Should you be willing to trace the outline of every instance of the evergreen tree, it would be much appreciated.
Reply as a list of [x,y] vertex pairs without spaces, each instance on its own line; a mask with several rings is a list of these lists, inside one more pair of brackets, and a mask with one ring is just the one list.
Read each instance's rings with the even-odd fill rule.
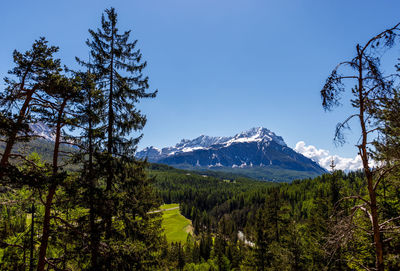
[[255,254],[256,266],[257,270],[266,270],[267,265],[269,265],[272,259],[272,258],[269,252],[269,247],[272,242],[274,237],[270,235],[271,232],[268,227],[271,224],[267,217],[263,214],[265,210],[260,209],[257,213],[256,217],[255,232],[256,243]]
[[207,261],[210,257],[211,252],[212,248],[212,243],[213,243],[210,231],[205,234],[202,234],[200,240],[199,248],[200,252],[200,257],[205,261]]
[[[386,169],[396,169],[399,167],[400,153],[400,120],[399,116],[400,108],[400,89],[393,89],[393,94],[388,97],[381,97],[381,107],[376,110],[375,115],[378,120],[379,120],[380,124],[379,130],[381,133],[381,138],[379,138],[373,143],[376,148],[375,156],[374,158],[379,161],[385,163]],[[400,65],[396,65],[397,69],[400,73]]]
[[[400,94],[399,88],[395,88],[392,95],[381,100],[382,107],[376,112],[376,116],[380,123],[380,129],[379,127],[380,137],[374,143],[376,150],[373,158],[381,163],[380,174],[385,176],[380,179],[381,184],[378,192],[381,195],[379,203],[383,222],[381,228],[385,233],[386,240],[388,240],[385,244],[385,252],[390,255],[399,249],[400,240],[399,237],[400,219],[398,205],[400,202],[400,184],[399,180],[400,166]],[[398,263],[392,258],[388,257],[387,266],[388,270],[395,270],[400,268],[400,263]],[[396,65],[399,72],[400,70],[400,65]]]
[[[106,116],[103,120],[107,138],[106,144],[105,148],[109,155],[128,158],[132,157],[137,143],[140,138],[133,138],[127,137],[133,131],[138,131],[142,129],[146,122],[146,117],[134,105],[144,98],[154,98],[157,92],[146,92],[149,87],[148,81],[148,77],[142,74],[143,69],[147,66],[147,62],[142,61],[142,55],[140,50],[136,49],[137,40],[129,41],[131,31],[127,31],[120,33],[117,27],[117,14],[114,8],[110,8],[105,10],[101,20],[101,29],[93,30],[89,30],[92,39],[86,42],[89,47],[92,61],[91,63],[87,63],[77,58],[79,63],[89,68],[96,76],[98,88],[102,90],[105,99],[104,110]],[[110,179],[107,183],[107,190],[111,189]]]
[[[31,138],[29,124],[35,121],[30,111],[32,104],[41,103],[42,99],[43,91],[50,78],[48,77],[60,70],[60,59],[54,59],[54,53],[58,52],[58,47],[54,46],[49,46],[47,41],[43,37],[33,43],[32,49],[22,53],[15,50],[13,53],[13,60],[16,66],[8,73],[13,76],[5,78],[6,88],[0,95],[0,135],[6,144],[0,162],[0,179],[7,172],[6,168],[10,166],[9,161],[10,157],[18,157],[18,154],[12,154],[12,150],[15,144],[19,141],[27,141]],[[9,177],[14,176],[9,173]]]
[[37,271],[43,271],[46,263],[46,254],[50,232],[51,210],[55,194],[58,186],[63,184],[68,175],[68,173],[60,167],[59,163],[61,151],[59,147],[63,144],[68,144],[63,135],[63,129],[72,124],[71,121],[74,117],[74,104],[80,100],[80,90],[77,78],[69,78],[60,74],[56,74],[51,77],[45,90],[45,94],[42,98],[42,103],[35,104],[32,109],[37,114],[37,118],[53,130],[55,135],[53,153],[50,176],[47,185],[47,195],[44,204],[45,209],[42,230],[42,234]]
[[[88,149],[84,152],[88,154],[86,179],[90,180],[88,201],[91,206],[92,250],[92,270],[99,266],[105,269],[133,267],[141,269],[160,264],[156,257],[162,242],[161,235],[160,218],[158,214],[147,214],[150,210],[158,207],[160,203],[145,172],[146,164],[135,160],[134,155],[136,145],[141,137],[132,138],[132,132],[140,131],[146,123],[146,118],[135,106],[142,98],[155,98],[156,92],[146,92],[149,87],[148,80],[142,73],[147,64],[143,61],[140,50],[136,49],[137,40],[130,42],[130,30],[120,33],[117,27],[117,15],[114,7],[106,10],[101,19],[101,27],[96,31],[88,30],[92,38],[86,42],[90,49],[91,61],[85,62],[77,58],[78,62],[89,69],[94,78],[95,86],[99,93],[96,97],[92,97],[92,109],[99,113],[95,118],[86,120],[86,131],[84,135]],[[102,239],[107,245],[107,249],[100,254],[95,246]],[[129,252],[117,245],[123,241],[134,247]],[[91,177],[90,170],[97,169],[95,178]],[[104,134],[104,140],[92,141],[98,138],[102,138]],[[99,223],[95,223],[97,215]],[[146,262],[148,266],[141,266]]]
[[[118,157],[131,160],[140,137],[134,138],[128,136],[134,131],[142,130],[146,122],[145,116],[135,107],[135,103],[139,102],[143,98],[155,98],[156,92],[147,93],[146,91],[149,87],[148,78],[142,74],[142,70],[146,67],[147,63],[142,61],[142,55],[140,50],[135,49],[137,41],[129,42],[130,31],[120,33],[117,27],[117,14],[114,8],[110,8],[105,10],[101,20],[101,29],[97,29],[97,31],[89,30],[92,39],[87,41],[92,59],[92,63],[86,63],[77,58],[79,63],[89,68],[96,76],[98,88],[102,90],[105,101],[104,110],[106,117],[102,120],[107,138],[105,149],[108,155],[107,159],[108,163],[105,164],[107,171],[106,190],[110,196],[112,193],[113,179],[114,175],[112,158]],[[106,234],[110,238],[112,225],[111,212],[106,216]],[[110,209],[114,208],[110,205]]]
[[104,202],[103,199],[102,191],[98,186],[98,176],[101,176],[102,172],[96,160],[102,158],[100,151],[101,141],[104,140],[104,133],[102,128],[98,126],[102,117],[103,98],[102,93],[96,86],[96,78],[94,74],[89,71],[85,72],[77,72],[76,75],[81,78],[82,100],[76,107],[76,125],[80,128],[81,134],[75,138],[75,142],[80,146],[79,151],[74,154],[74,162],[83,165],[80,176],[77,180],[82,190],[80,202],[84,207],[89,209],[89,218],[82,218],[82,221],[88,221],[90,225],[80,225],[89,232],[90,238],[88,246],[90,249],[90,261],[92,270],[99,270],[99,259],[100,255],[99,248],[101,232],[98,221],[102,216]]

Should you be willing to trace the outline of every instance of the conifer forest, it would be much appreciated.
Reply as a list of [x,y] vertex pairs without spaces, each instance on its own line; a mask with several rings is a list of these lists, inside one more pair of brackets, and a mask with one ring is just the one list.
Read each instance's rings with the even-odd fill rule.
[[[356,44],[347,44],[354,54],[350,58],[331,63],[333,70],[322,71],[327,75],[315,95],[320,96],[320,112],[327,111],[333,116],[340,111],[342,103],[351,103],[352,112],[339,122],[332,137],[325,139],[340,145],[346,142],[346,132],[350,129],[360,137],[353,150],[359,155],[361,168],[350,171],[339,170],[333,160],[329,169],[317,169],[325,172],[314,177],[291,179],[285,182],[261,180],[236,172],[206,170],[194,167],[179,168],[135,156],[139,142],[147,135],[143,130],[152,110],[143,111],[137,106],[141,101],[155,99],[164,90],[152,88],[145,55],[134,33],[119,24],[118,10],[110,7],[97,17],[98,27],[88,31],[86,42],[87,54],[75,56],[76,68],[68,68],[57,55],[64,49],[45,37],[39,37],[30,44],[20,44],[9,57],[13,62],[0,88],[0,270],[30,271],[121,270],[183,270],[187,271],[270,270],[344,270],[363,270],[394,271],[400,269],[400,61],[394,56],[395,74],[388,74],[381,66],[383,52],[400,50],[400,23],[370,34],[369,39]],[[190,225],[175,234],[179,241],[170,238],[167,232],[176,222]],[[42,125],[52,132],[47,137],[35,131],[34,124]],[[178,207],[159,209],[165,204]],[[165,216],[173,208],[175,216]]]

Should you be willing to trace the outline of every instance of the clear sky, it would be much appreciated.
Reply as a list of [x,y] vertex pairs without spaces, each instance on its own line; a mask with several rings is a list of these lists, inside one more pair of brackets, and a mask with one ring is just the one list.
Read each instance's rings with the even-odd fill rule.
[[[294,147],[299,140],[345,157],[353,157],[357,154],[354,145],[358,137],[356,128],[348,137],[350,143],[340,148],[335,147],[332,140],[336,123],[351,113],[350,108],[345,105],[330,113],[325,113],[321,106],[319,91],[328,75],[337,63],[353,56],[356,44],[367,39],[400,21],[400,0],[337,0],[333,1],[301,0],[162,0],[89,1],[19,0],[15,1],[2,1],[0,12],[1,23],[0,32],[0,75],[4,77],[11,64],[11,54],[14,49],[25,51],[39,36],[45,36],[51,43],[60,47],[59,57],[69,66],[75,68],[74,57],[86,58],[89,53],[84,41],[88,38],[88,28],[100,27],[100,16],[104,9],[114,5],[119,15],[119,30],[132,30],[148,66],[145,72],[150,78],[151,88],[160,90],[158,97],[138,105],[149,118],[139,148],[151,145],[161,147],[176,144],[181,138],[194,138],[201,134],[220,136],[229,136],[255,126],[263,126],[282,136],[290,147]],[[400,52],[398,45],[390,54],[393,59],[397,58]],[[383,65],[385,71],[391,71],[393,63],[389,61]]]

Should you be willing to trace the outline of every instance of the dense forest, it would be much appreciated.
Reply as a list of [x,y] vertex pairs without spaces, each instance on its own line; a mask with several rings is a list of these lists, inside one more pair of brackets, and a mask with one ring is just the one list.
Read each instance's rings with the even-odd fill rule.
[[[0,137],[1,141],[0,182],[0,270],[281,270],[400,270],[400,118],[400,96],[397,75],[384,74],[380,68],[380,58],[383,52],[397,45],[400,29],[397,25],[382,32],[363,44],[357,45],[355,57],[338,65],[328,77],[321,91],[322,107],[331,111],[349,94],[354,113],[337,125],[335,136],[336,143],[345,143],[344,131],[357,124],[361,132],[357,147],[364,166],[359,172],[342,172],[332,163],[331,172],[313,179],[297,180],[291,183],[261,182],[229,173],[185,171],[136,159],[134,155],[147,117],[136,106],[141,100],[155,98],[158,90],[150,91],[149,78],[144,74],[147,64],[129,31],[119,31],[116,9],[105,9],[99,29],[90,29],[87,44],[90,58],[75,57],[82,70],[73,70],[63,65],[56,55],[60,49],[41,37],[25,52],[13,51],[14,64],[5,80],[5,88],[0,90]],[[155,212],[162,203],[179,203],[181,214],[192,221],[193,232],[184,243],[168,242],[163,231],[161,213]],[[53,131],[54,141],[44,141],[30,129],[32,123],[43,123]]]
[[[367,268],[373,268],[375,261],[370,235],[366,233],[369,218],[362,214],[354,214],[354,209],[361,201],[352,195],[367,195],[365,175],[362,171],[345,174],[340,170],[312,179],[295,181],[291,184],[281,183],[267,183],[239,178],[231,180],[185,172],[163,166],[152,165],[151,175],[155,177],[155,184],[164,202],[180,202],[182,214],[193,221],[195,237],[188,240],[185,246],[172,246],[173,255],[183,255],[181,262],[175,262],[176,268],[187,266],[184,270],[363,270]],[[382,186],[380,202],[382,219],[390,219],[399,214],[400,186],[388,180]],[[398,257],[400,236],[395,232],[385,234],[386,241],[385,248],[388,270],[396,270],[400,268]]]

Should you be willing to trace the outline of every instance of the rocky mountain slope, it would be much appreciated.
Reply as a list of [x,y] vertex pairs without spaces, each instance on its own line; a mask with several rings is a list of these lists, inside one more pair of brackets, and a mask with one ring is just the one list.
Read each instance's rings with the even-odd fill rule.
[[166,164],[175,167],[184,169],[207,170],[214,170],[234,173],[258,179],[274,181],[289,181],[298,178],[314,177],[327,171],[310,159],[295,151],[286,145],[282,137],[278,136],[266,128],[258,127],[243,132],[231,137],[214,137],[203,135],[191,140],[184,139],[173,147],[168,147],[161,149],[150,147],[136,153],[137,157],[143,159],[147,158],[151,162]]

